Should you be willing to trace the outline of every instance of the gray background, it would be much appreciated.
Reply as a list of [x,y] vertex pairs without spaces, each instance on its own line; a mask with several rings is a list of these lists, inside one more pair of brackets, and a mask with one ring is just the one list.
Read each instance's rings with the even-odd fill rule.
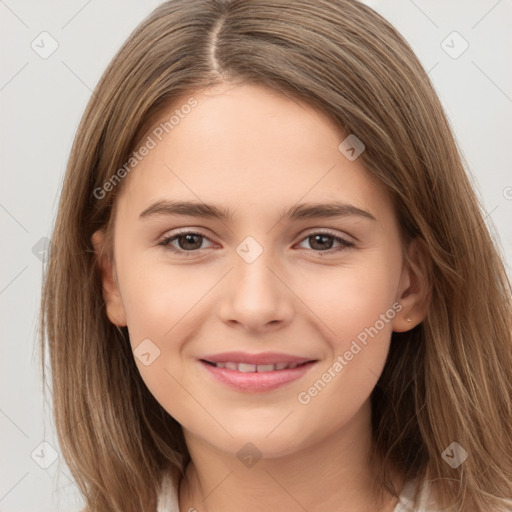
[[[43,401],[37,342],[38,310],[46,236],[50,237],[67,158],[78,123],[94,86],[113,55],[131,31],[160,1],[110,0],[0,1],[0,46],[2,67],[0,76],[1,162],[0,216],[2,235],[2,264],[0,268],[0,296],[2,333],[0,367],[0,512],[80,510],[81,502],[60,454],[51,416],[51,403]],[[446,111],[476,188],[484,204],[488,223],[502,251],[508,270],[512,261],[512,234],[509,227],[512,211],[512,73],[510,64],[512,60],[512,0],[380,0],[366,0],[370,5],[392,22],[410,43],[430,75]],[[47,57],[53,43],[59,47]]]

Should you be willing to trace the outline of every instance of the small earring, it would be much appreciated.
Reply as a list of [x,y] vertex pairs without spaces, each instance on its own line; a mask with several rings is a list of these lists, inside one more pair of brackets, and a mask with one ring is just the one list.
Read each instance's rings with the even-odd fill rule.
[[411,320],[410,316],[408,316],[404,319],[408,322],[412,322],[412,318]]

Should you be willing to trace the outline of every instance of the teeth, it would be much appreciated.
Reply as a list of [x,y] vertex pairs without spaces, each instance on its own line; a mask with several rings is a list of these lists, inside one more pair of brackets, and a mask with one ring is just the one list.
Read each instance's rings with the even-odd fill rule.
[[256,372],[256,370],[257,366],[252,364],[240,363],[238,365],[238,371],[241,372]]
[[266,372],[277,371],[287,369],[293,369],[300,365],[297,363],[293,363],[263,364],[257,365],[245,363],[227,362],[218,362],[214,365],[219,368],[223,368],[231,370],[236,371],[247,373],[260,372]]
[[257,365],[257,372],[268,372],[273,371],[276,369],[274,364],[266,364],[268,365],[261,364],[263,365]]

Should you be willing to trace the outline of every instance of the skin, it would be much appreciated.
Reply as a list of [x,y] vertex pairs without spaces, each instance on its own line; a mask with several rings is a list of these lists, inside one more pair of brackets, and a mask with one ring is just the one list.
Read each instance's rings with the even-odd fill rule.
[[[337,148],[347,135],[314,108],[257,85],[224,84],[192,94],[199,103],[140,163],[123,181],[115,215],[113,264],[102,256],[103,288],[109,319],[117,325],[127,325],[133,350],[146,338],[159,348],[160,354],[148,367],[135,358],[142,379],[162,406],[182,425],[192,460],[180,488],[180,509],[215,512],[284,510],[291,511],[392,511],[397,499],[387,495],[379,498],[372,490],[372,470],[366,461],[370,446],[370,395],[382,371],[387,355],[392,331],[408,331],[424,319],[426,303],[425,280],[405,264],[398,223],[389,196],[368,174],[360,158],[350,162]],[[229,388],[213,379],[198,361],[203,355],[228,351],[282,352],[318,361],[301,379],[269,392],[249,393]],[[298,402],[298,395],[311,387],[367,326],[371,326],[397,302],[403,307],[307,405]],[[199,201],[227,208],[234,214],[232,220],[177,215],[139,216],[153,203],[165,200]],[[300,203],[321,203],[335,200],[345,202],[371,213],[375,220],[356,215],[296,220],[278,220],[284,211]],[[158,243],[184,227],[207,238],[175,239],[172,246],[185,252],[199,246],[191,255],[178,255]],[[256,260],[248,264],[235,250],[247,236],[252,236],[264,250]],[[255,465],[246,468],[236,453],[250,441],[263,456]],[[324,239],[325,250],[310,237],[321,229],[355,244],[346,248],[331,238]],[[92,238],[98,252],[105,240],[100,230]],[[189,94],[161,115],[163,120],[187,100]],[[411,245],[411,259],[419,258]]]

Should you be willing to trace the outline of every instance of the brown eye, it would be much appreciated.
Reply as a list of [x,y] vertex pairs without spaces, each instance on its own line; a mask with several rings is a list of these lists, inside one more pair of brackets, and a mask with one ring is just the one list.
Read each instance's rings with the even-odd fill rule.
[[196,251],[200,250],[204,240],[208,240],[205,236],[199,233],[191,232],[184,232],[165,238],[158,244],[167,248],[173,252],[184,253]]
[[179,248],[185,250],[196,250],[200,248],[202,243],[203,236],[196,234],[186,234],[184,235],[179,235],[176,239],[178,243]]
[[312,235],[307,238],[309,242],[311,247],[316,250],[327,250],[331,249],[334,243],[334,239],[332,236],[321,234],[315,234],[317,235]]
[[[308,242],[312,251],[317,252],[336,252],[345,248],[353,246],[354,244],[338,236],[336,236],[330,233],[325,233],[319,232],[310,234],[305,238],[303,239],[302,244],[306,241]],[[335,243],[339,243],[339,246],[332,248]]]

